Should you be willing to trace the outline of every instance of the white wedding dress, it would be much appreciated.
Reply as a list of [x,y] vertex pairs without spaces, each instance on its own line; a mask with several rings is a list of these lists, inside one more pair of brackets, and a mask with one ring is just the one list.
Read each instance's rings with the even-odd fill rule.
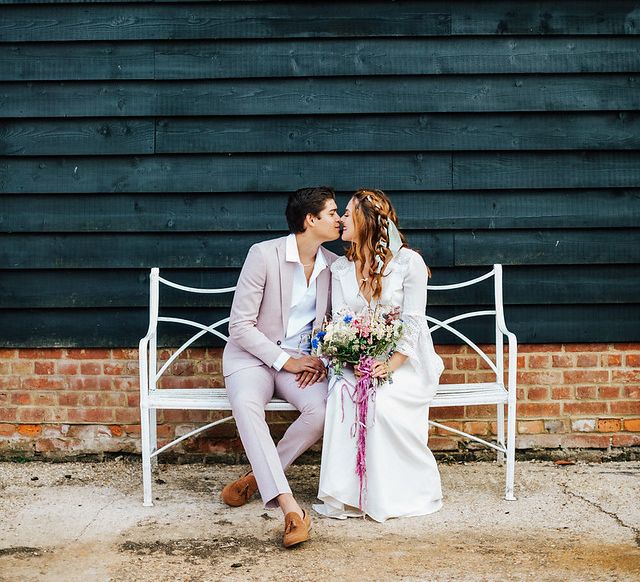
[[[443,365],[442,360],[435,352],[425,316],[427,269],[421,255],[402,247],[386,267],[380,304],[401,307],[403,333],[396,350],[409,358],[393,374],[392,383],[385,383],[377,389],[374,403],[370,403],[366,439],[366,485],[362,513],[359,509],[360,483],[355,471],[357,444],[351,428],[355,419],[355,407],[345,388],[345,379],[354,387],[356,380],[351,370],[344,370],[344,378],[334,376],[330,379],[323,442],[320,480],[318,497],[323,503],[312,507],[321,515],[341,519],[366,514],[380,523],[389,518],[425,515],[439,510],[442,505],[440,476],[434,457],[427,445],[429,404],[435,394]],[[356,312],[366,309],[367,303],[359,290],[354,264],[342,256],[332,264],[332,307],[334,315],[345,307]]]

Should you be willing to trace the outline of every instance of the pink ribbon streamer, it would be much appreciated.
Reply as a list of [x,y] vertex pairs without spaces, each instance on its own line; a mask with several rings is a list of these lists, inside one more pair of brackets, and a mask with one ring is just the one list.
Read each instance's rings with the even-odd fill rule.
[[[374,380],[371,376],[376,359],[364,355],[357,366],[360,376],[352,392],[348,391],[346,379],[342,387],[342,399],[344,396],[344,389],[347,388],[347,393],[354,404],[356,417],[351,429],[351,436],[357,438],[357,447],[355,472],[359,480],[359,509],[362,511],[365,504],[367,484],[366,473],[366,447],[367,421],[369,409],[369,400],[375,401],[375,393]],[[342,420],[344,420],[344,401],[342,400]]]

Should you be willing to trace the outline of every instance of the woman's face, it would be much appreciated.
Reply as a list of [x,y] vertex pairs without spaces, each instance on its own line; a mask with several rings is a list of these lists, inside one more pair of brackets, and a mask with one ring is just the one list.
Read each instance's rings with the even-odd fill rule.
[[353,213],[355,204],[354,202],[354,198],[351,198],[346,208],[341,220],[343,226],[342,233],[342,241],[350,242],[354,240],[356,232],[355,229],[355,225],[353,219]]

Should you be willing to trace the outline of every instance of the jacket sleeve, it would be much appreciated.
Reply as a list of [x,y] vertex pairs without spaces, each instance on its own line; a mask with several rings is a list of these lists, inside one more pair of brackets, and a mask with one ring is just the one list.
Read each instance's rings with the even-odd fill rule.
[[237,345],[264,362],[267,366],[272,366],[281,355],[286,353],[279,346],[264,335],[257,327],[257,318],[263,298],[266,280],[266,263],[259,245],[253,245],[249,251],[239,277],[231,308],[229,326],[229,336]]

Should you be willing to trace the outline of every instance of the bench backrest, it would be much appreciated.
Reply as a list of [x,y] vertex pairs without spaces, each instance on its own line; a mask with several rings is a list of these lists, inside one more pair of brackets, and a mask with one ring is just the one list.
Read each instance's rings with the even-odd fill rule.
[[[149,324],[147,335],[140,341],[140,353],[141,363],[144,355],[148,368],[145,364],[145,383],[148,390],[152,391],[157,389],[158,382],[164,373],[180,355],[186,349],[205,334],[210,333],[226,342],[229,338],[219,328],[229,322],[229,316],[207,325],[187,319],[161,316],[159,312],[160,304],[160,286],[164,285],[184,292],[204,294],[220,294],[233,292],[236,287],[216,288],[199,288],[182,285],[168,280],[160,276],[159,268],[152,268],[150,275],[150,301]],[[428,315],[427,320],[433,325],[429,328],[432,332],[441,329],[453,334],[477,353],[495,373],[497,382],[502,382],[504,373],[503,364],[503,339],[505,335],[509,338],[510,350],[510,357],[516,353],[510,348],[516,337],[508,332],[505,322],[502,289],[502,266],[496,263],[491,270],[480,277],[454,284],[444,285],[427,285],[428,291],[448,291],[476,285],[493,277],[494,289],[494,309],[463,313],[444,320],[440,320]],[[461,321],[484,316],[495,316],[495,362],[473,341],[452,325]],[[179,324],[192,327],[198,330],[171,355],[158,371],[157,364],[157,354],[158,326],[160,322]]]

